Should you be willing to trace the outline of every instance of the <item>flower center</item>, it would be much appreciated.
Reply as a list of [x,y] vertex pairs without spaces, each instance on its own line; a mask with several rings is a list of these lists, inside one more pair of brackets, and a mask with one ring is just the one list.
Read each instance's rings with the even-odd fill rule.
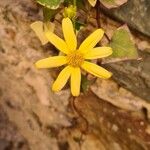
[[84,60],[83,54],[80,53],[76,51],[74,52],[73,52],[67,55],[67,58],[68,64],[74,67],[80,67],[82,64]]

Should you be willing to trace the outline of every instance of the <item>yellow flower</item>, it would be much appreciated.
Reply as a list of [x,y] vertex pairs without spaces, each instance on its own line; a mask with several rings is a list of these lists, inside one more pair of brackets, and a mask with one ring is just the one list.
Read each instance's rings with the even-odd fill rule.
[[103,29],[98,29],[86,38],[77,50],[77,41],[76,37],[71,20],[68,18],[64,18],[62,21],[62,28],[64,36],[65,41],[53,33],[51,32],[46,32],[45,34],[49,41],[59,50],[65,54],[65,56],[58,56],[48,57],[48,58],[37,61],[35,65],[36,65],[37,68],[49,68],[58,67],[63,65],[67,65],[66,66],[60,73],[57,78],[52,87],[52,90],[57,92],[63,88],[67,82],[70,77],[71,85],[71,92],[73,96],[78,96],[80,93],[81,73],[81,68],[86,71],[98,77],[106,79],[111,77],[112,74],[103,68],[97,65],[85,60],[88,60],[106,57],[112,54],[112,49],[109,47],[98,47],[94,48],[94,47],[102,37],[104,33]]
[[64,12],[63,14],[65,18],[67,17],[71,19],[74,19],[76,15],[76,8],[77,10],[76,6],[71,5],[67,7],[65,7]]

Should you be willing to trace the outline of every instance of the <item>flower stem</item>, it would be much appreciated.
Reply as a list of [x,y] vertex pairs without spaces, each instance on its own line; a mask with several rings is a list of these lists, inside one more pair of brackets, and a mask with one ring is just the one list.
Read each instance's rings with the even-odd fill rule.
[[101,18],[100,14],[101,16],[100,11],[100,1],[98,0],[96,4],[96,17],[98,28],[101,28],[101,20],[99,19]]
[[76,0],[73,0],[73,5],[76,6]]
[[[75,16],[72,20],[74,28],[75,34],[76,32],[76,27],[75,29],[76,23]],[[73,0],[73,6],[76,7],[76,0]]]
[[[96,16],[97,24],[98,28],[101,28],[101,15],[100,8],[101,4],[99,0],[98,0],[96,4]],[[110,40],[107,34],[105,32],[104,35],[108,41],[109,43],[110,41]]]

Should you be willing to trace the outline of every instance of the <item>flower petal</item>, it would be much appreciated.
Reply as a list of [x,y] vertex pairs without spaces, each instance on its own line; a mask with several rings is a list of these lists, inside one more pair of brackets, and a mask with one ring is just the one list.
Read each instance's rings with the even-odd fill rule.
[[60,38],[55,34],[51,32],[45,32],[45,34],[47,38],[57,49],[66,54],[70,53],[69,52],[68,46],[67,45],[64,40]]
[[90,50],[84,55],[85,59],[94,59],[106,57],[112,54],[112,48],[110,47],[97,47],[95,48]]
[[44,28],[44,35],[45,33],[46,32],[54,32],[55,26],[56,25],[52,22],[45,22],[44,24],[43,22]]
[[67,60],[65,56],[53,56],[55,57],[51,57],[40,60],[35,63],[35,66],[38,68],[51,68],[61,66],[67,63]]
[[80,52],[85,53],[89,50],[93,48],[94,48],[95,45],[100,41],[103,36],[104,32],[102,29],[98,29],[95,31],[84,40],[80,46],[79,49]]
[[65,85],[66,84],[68,79],[69,79],[70,75],[71,75],[72,67],[68,66],[64,68],[60,73],[57,78],[52,87],[52,90],[56,92],[61,90]]
[[48,43],[48,39],[46,37],[44,33],[43,26],[44,25],[42,21],[37,21],[33,22],[30,26],[34,32],[35,32],[37,36],[40,40],[43,46],[44,45],[47,43]]
[[97,0],[88,0],[92,7],[93,5],[93,8],[96,4]]
[[68,46],[69,50],[73,51],[76,50],[77,45],[77,41],[76,36],[74,32],[73,25],[70,19],[68,18],[64,18],[62,21],[62,28],[65,40]]
[[111,77],[112,73],[101,67],[93,63],[92,63],[85,61],[84,62],[81,67],[88,72],[96,76],[97,77],[106,79]]
[[73,96],[79,96],[80,92],[81,77],[81,72],[80,68],[74,68],[72,69],[71,80],[71,92]]

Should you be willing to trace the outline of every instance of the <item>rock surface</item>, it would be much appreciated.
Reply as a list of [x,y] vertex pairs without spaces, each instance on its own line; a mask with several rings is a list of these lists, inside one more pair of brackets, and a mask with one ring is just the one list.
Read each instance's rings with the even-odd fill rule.
[[[112,78],[115,79],[118,84],[128,89],[134,93],[135,94],[149,102],[150,100],[150,69],[149,65],[150,57],[150,39],[138,33],[131,30],[131,32],[133,36],[134,41],[138,50],[140,60],[129,60],[121,62],[117,62],[105,64],[103,66],[109,70],[112,71],[113,75]],[[123,25],[119,23],[107,18],[106,16],[101,13],[101,25],[111,40],[111,38],[115,30],[121,26]],[[84,37],[79,37],[82,39],[87,37],[91,32],[91,30],[95,30],[96,27],[97,29],[97,22],[95,18],[95,11],[91,16],[88,21],[88,25],[89,24],[83,33]],[[106,39],[105,37],[101,42],[102,46],[107,44]],[[86,13],[82,13],[82,19],[87,15]],[[91,10],[90,13],[92,13]]]
[[[88,129],[90,133],[94,133],[96,139],[99,139],[98,145],[102,144],[102,150],[146,150],[150,149],[149,140],[150,140],[149,129],[149,124],[143,117],[143,116],[137,113],[130,111],[123,111],[115,107],[108,103],[107,103],[95,96],[92,93],[85,96],[78,97],[75,101],[75,105],[78,109],[85,119],[87,119],[88,125]],[[99,150],[99,148],[95,149]],[[87,128],[86,126],[85,129]]]
[[[36,20],[42,20],[41,9],[31,0],[0,0],[0,32],[1,30],[0,39],[0,103],[2,114],[0,110],[0,145],[4,150],[10,149],[14,150],[22,141],[24,150],[32,149],[31,150],[81,150],[146,150],[150,149],[149,141],[150,143],[149,104],[145,100],[134,95],[130,92],[111,80],[105,81],[98,80],[91,88],[92,92],[90,91],[76,99],[70,98],[70,92],[67,87],[62,91],[56,94],[51,91],[50,87],[59,70],[36,70],[33,63],[37,60],[57,53],[51,45],[42,46],[34,33],[30,28],[30,23]],[[86,32],[82,38],[84,38],[93,30],[93,24],[91,23],[84,32]],[[60,24],[59,23],[59,14],[54,21],[57,23],[58,27],[56,32],[61,36]],[[2,135],[4,128],[1,128],[6,123],[5,129],[8,130],[4,133],[10,135],[8,136]],[[110,23],[109,32],[114,24]],[[131,78],[135,76],[135,74],[130,73]],[[9,143],[13,143],[13,147],[9,147]],[[119,75],[118,80],[122,80]],[[95,22],[94,18],[90,19]],[[106,23],[104,27],[108,27]],[[116,74],[119,69],[116,69]],[[137,86],[134,91],[138,88]]]
[[113,78],[119,83],[126,88],[130,90],[137,95],[150,102],[150,68],[148,64],[149,64],[150,60],[150,53],[145,51],[139,52],[140,55],[139,56],[143,59],[139,61],[136,60],[121,62],[114,63],[105,65],[105,67],[112,71],[113,73]]
[[137,30],[150,37],[150,21],[149,23],[150,17],[150,1],[148,0],[128,0],[128,2],[127,3],[123,5],[118,8],[110,10],[105,10],[105,12],[110,14],[112,17],[112,15],[118,19],[126,23],[131,27]]
[[27,142],[22,135],[21,136],[17,128],[14,124],[15,123],[10,122],[8,118],[8,117],[4,111],[4,110],[0,105],[0,150],[29,150],[28,144]]

